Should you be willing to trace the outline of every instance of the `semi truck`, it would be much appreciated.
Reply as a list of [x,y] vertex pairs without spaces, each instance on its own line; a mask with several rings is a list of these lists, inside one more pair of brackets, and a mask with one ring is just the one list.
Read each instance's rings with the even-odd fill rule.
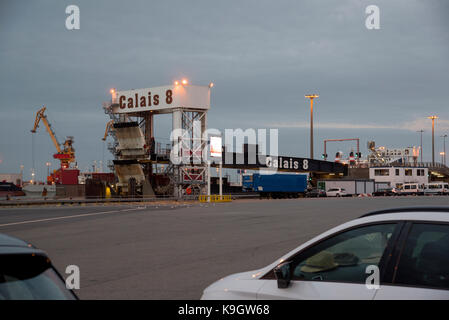
[[243,191],[252,192],[258,192],[262,198],[297,198],[304,195],[306,193],[308,185],[308,174],[263,174],[255,173],[253,174],[249,174],[243,175],[242,184]]

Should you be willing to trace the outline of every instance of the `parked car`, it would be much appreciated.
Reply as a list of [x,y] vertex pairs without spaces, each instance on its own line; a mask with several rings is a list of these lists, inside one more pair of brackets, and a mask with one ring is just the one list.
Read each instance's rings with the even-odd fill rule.
[[306,197],[326,197],[326,192],[324,190],[316,188],[315,188],[308,190],[306,193]]
[[73,300],[78,298],[74,292],[66,288],[65,281],[54,267],[46,253],[23,241],[0,233],[0,300]]
[[[416,208],[382,210],[370,213],[331,229],[301,245],[266,267],[257,270],[230,275],[208,286],[203,292],[202,299],[363,299],[374,300],[397,299],[449,299],[449,221],[449,207],[441,208]],[[369,276],[377,273],[378,287],[372,287],[376,282]]]
[[338,197],[347,196],[346,190],[343,188],[331,188],[326,192],[326,196],[329,197]]
[[6,197],[4,198],[9,199],[12,197],[23,196],[25,196],[25,194],[20,187],[15,185],[15,184],[7,182],[0,182],[0,198]]
[[398,190],[395,188],[382,188],[384,189],[380,189],[372,193],[373,196],[393,196],[398,195]]
[[399,194],[404,195],[423,195],[424,193],[424,186],[417,183],[407,183],[403,184],[401,189],[399,189]]
[[424,194],[427,195],[445,195],[449,194],[449,184],[446,182],[431,182],[433,183],[428,183],[424,191]]

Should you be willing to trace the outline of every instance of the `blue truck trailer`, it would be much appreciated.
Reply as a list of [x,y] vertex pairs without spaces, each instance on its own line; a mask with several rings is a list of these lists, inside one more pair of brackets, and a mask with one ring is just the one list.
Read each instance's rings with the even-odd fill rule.
[[253,174],[243,175],[242,183],[244,191],[248,191],[259,192],[261,197],[276,198],[297,198],[304,195],[307,190],[307,186],[308,174],[261,174],[255,173]]

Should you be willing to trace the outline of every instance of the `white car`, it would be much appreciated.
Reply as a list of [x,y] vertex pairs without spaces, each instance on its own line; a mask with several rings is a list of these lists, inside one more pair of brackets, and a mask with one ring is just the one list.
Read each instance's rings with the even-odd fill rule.
[[264,268],[258,270],[231,275],[212,284],[203,291],[202,299],[226,300],[231,299],[350,299],[382,300],[389,299],[449,299],[449,207],[445,208],[405,208],[384,210],[371,213],[336,227],[310,240]]
[[405,183],[407,184],[403,184],[401,189],[400,190],[400,194],[403,195],[423,195],[424,193],[424,186],[417,183]]
[[326,192],[326,196],[329,197],[336,197],[347,196],[346,190],[343,188],[332,188],[327,191]]
[[427,195],[445,195],[449,194],[449,184],[446,182],[434,182],[427,184],[427,185],[424,191],[424,194]]

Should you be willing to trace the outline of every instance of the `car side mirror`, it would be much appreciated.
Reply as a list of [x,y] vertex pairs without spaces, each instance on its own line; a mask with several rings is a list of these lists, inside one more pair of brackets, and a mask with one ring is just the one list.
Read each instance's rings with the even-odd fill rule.
[[277,280],[277,284],[279,289],[288,288],[289,285],[291,281],[292,276],[291,263],[292,262],[288,261],[280,264],[276,267],[274,269],[274,273]]

